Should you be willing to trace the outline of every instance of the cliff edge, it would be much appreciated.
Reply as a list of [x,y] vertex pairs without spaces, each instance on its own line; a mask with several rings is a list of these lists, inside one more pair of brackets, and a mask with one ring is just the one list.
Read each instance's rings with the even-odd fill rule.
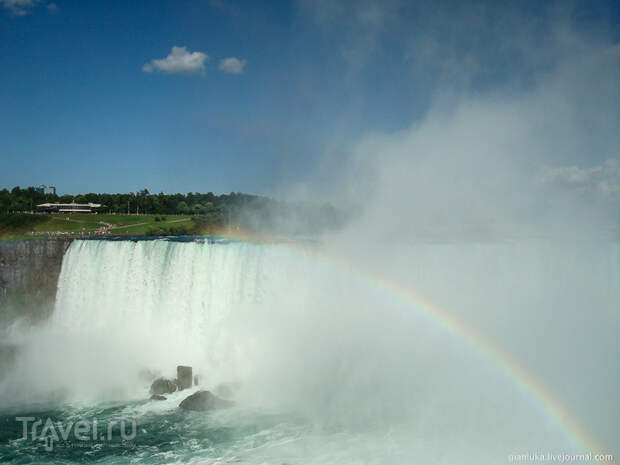
[[5,325],[20,317],[26,318],[34,322],[45,318],[50,315],[53,309],[59,275],[64,254],[72,240],[18,240],[16,241],[0,241],[0,324]]

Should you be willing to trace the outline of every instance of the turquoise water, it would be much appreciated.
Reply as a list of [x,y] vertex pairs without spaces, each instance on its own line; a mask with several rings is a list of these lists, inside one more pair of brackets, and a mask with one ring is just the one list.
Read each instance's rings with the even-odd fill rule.
[[[15,421],[16,415],[4,413],[1,417],[0,455],[5,463],[134,463],[138,462],[157,463],[171,463],[198,460],[202,463],[232,463],[262,455],[259,449],[279,447],[302,436],[309,427],[298,420],[274,414],[270,415],[257,412],[232,410],[227,412],[206,413],[184,411],[169,403],[151,408],[156,401],[137,401],[132,403],[108,404],[86,407],[64,405],[52,410],[19,410],[19,417],[49,418],[62,428],[81,420],[89,422],[88,429],[78,438],[71,429],[66,440],[61,437],[61,429],[55,430],[59,440],[50,442],[54,435],[51,430],[43,437],[23,439],[23,421]],[[109,431],[109,423],[125,419],[125,437],[121,436],[120,425],[114,425]],[[134,419],[137,426],[135,438],[130,423]],[[28,431],[32,432],[32,422],[28,422]],[[92,439],[96,427],[96,439]]]
[[[22,408],[13,412],[4,411],[1,417],[0,455],[3,463],[68,463],[128,464],[133,463],[168,464],[173,463],[219,464],[236,463],[261,464],[327,464],[360,463],[376,464],[417,462],[408,447],[409,436],[404,437],[396,431],[370,427],[354,431],[333,425],[329,427],[315,425],[310,418],[238,407],[210,413],[185,411],[177,408],[178,401],[188,393],[175,393],[166,401],[144,400],[120,403],[104,403],[89,406],[61,405],[49,410],[39,408],[31,410]],[[61,438],[50,443],[53,433],[23,439],[23,421],[16,421],[17,416],[45,420],[49,418],[57,426],[54,433]],[[87,422],[89,426],[78,439],[70,425],[80,420]],[[112,422],[125,420],[125,438],[120,433],[121,426],[114,424],[109,435],[108,427]],[[66,440],[61,437],[62,428],[70,427]],[[132,436],[131,420],[136,421],[136,435]],[[32,422],[28,422],[28,431],[32,432]],[[41,434],[42,426],[36,429]]]

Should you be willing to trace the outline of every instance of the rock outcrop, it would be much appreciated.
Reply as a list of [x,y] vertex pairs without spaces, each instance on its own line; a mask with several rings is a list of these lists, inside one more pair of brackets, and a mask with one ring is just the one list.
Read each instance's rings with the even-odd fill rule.
[[177,385],[179,390],[187,389],[192,387],[192,366],[177,366]]
[[64,254],[72,240],[19,240],[17,241],[0,241],[0,319],[0,323],[9,324],[17,318],[24,317],[33,321],[39,321],[45,319],[52,313],[60,271]]
[[235,404],[234,402],[222,399],[208,391],[200,390],[189,396],[180,403],[179,407],[186,410],[201,411],[206,411],[216,409],[229,407]]
[[153,395],[160,395],[174,393],[177,389],[177,384],[172,380],[162,377],[160,377],[153,381],[149,392]]

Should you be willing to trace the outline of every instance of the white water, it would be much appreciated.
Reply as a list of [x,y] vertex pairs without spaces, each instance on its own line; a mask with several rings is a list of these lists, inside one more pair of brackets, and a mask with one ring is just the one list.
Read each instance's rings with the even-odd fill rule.
[[[295,463],[506,463],[508,454],[542,451],[571,453],[580,450],[564,429],[496,365],[405,303],[394,300],[376,288],[372,281],[353,279],[352,274],[318,259],[327,251],[311,246],[260,245],[247,243],[180,243],[164,241],[75,241],[63,261],[54,316],[43,328],[14,332],[22,347],[15,371],[0,384],[0,399],[4,405],[55,398],[90,406],[103,401],[145,398],[149,383],[139,375],[142,370],[159,371],[171,377],[177,364],[189,364],[204,377],[204,387],[232,381],[241,383],[237,409],[222,420],[233,429],[252,421],[254,412],[276,412],[304,419],[301,434],[297,422],[270,425],[264,433],[269,439],[259,454],[248,449],[242,456],[252,463],[285,459]],[[436,244],[402,248],[367,246],[368,257],[357,257],[357,267],[371,262],[377,272],[427,296],[479,330],[532,371],[609,448],[619,424],[611,413],[619,404],[612,391],[618,380],[617,320],[619,255],[617,245],[558,245],[527,243],[523,244]],[[151,411],[175,409],[176,397],[168,403],[139,407]]]

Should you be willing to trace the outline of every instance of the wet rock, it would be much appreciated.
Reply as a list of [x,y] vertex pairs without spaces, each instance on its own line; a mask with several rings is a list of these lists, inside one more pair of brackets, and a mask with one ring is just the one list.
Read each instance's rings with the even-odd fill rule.
[[177,366],[177,385],[179,390],[187,389],[192,387],[192,367],[188,366]]
[[167,400],[166,396],[154,394],[149,398],[152,400]]
[[201,411],[206,411],[214,409],[225,408],[234,405],[234,403],[230,401],[222,399],[216,396],[209,391],[200,390],[184,399],[179,405],[179,407],[186,410]]
[[155,380],[152,384],[150,389],[150,393],[154,395],[160,395],[172,393],[177,390],[177,386],[175,382],[164,377],[160,377]]

